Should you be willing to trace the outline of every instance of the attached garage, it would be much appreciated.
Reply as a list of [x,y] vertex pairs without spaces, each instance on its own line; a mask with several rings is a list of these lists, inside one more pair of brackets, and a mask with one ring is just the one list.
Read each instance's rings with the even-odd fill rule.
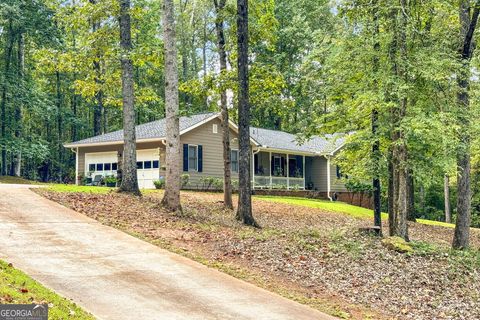
[[[160,177],[159,149],[149,149],[145,150],[137,150],[137,174],[139,187],[142,189],[154,189],[154,181],[159,179]],[[98,175],[105,177],[110,176],[116,176],[118,164],[117,163],[117,152],[103,152],[85,153],[85,172],[89,174],[92,178]]]
[[154,180],[159,180],[160,176],[159,149],[151,149],[147,150],[137,150],[137,175],[139,187],[141,189],[154,189]]

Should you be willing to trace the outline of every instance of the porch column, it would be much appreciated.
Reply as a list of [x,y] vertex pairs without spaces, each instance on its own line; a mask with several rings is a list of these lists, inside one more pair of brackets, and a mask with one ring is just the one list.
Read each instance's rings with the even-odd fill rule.
[[306,184],[305,169],[305,155],[303,155],[303,189],[306,190]]
[[81,184],[81,181],[79,181],[79,158],[78,151],[79,153],[79,149],[77,146],[75,153],[76,158],[75,171],[76,169],[75,176],[75,183],[77,186]]
[[269,167],[270,183],[270,189],[272,189],[272,169],[273,171],[272,164],[272,153],[270,150],[269,155]]
[[327,156],[327,196],[330,201],[334,201],[333,200],[330,195],[331,189],[331,178],[330,158],[331,157]]
[[287,176],[287,189],[288,191],[290,187],[289,186],[289,176],[290,178],[289,171],[289,155],[287,152],[286,157],[287,160],[285,161],[287,162],[286,166]]
[[252,163],[251,168],[252,172],[251,170],[252,182],[252,190],[255,190],[255,165],[254,156],[253,147],[252,150],[252,154],[251,163]]

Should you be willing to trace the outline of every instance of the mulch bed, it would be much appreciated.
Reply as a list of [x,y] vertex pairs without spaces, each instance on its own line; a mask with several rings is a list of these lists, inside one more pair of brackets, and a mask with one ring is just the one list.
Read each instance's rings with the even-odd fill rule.
[[[59,193],[43,189],[37,189],[40,194],[106,224],[140,236],[144,239],[171,249],[175,248],[221,269],[238,270],[237,276],[340,317],[359,319],[480,319],[480,256],[479,252],[457,253],[448,250],[454,229],[412,223],[409,230],[415,249],[415,254],[402,254],[386,249],[376,237],[360,234],[357,229],[371,225],[370,221],[311,208],[254,200],[255,217],[263,229],[258,230],[240,225],[233,219],[233,212],[222,209],[221,194],[185,192],[181,194],[185,217],[175,216],[163,210],[160,205],[161,193],[150,193],[141,198],[118,194]],[[480,246],[480,232],[472,229],[472,243],[477,251]]]

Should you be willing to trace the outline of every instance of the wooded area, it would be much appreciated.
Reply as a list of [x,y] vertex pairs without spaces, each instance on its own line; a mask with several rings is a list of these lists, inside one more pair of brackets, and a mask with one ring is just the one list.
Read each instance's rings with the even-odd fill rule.
[[[75,180],[75,155],[63,147],[63,143],[127,127],[125,141],[135,142],[133,125],[166,117],[169,121],[169,142],[178,138],[178,115],[221,110],[225,129],[229,117],[239,123],[240,133],[240,204],[249,204],[248,135],[249,125],[282,130],[298,134],[300,139],[324,133],[352,133],[338,161],[342,168],[360,188],[371,191],[374,197],[376,225],[380,226],[380,211],[389,212],[390,233],[408,239],[408,220],[419,218],[456,222],[454,248],[465,248],[469,246],[468,226],[480,227],[480,154],[478,132],[479,61],[475,48],[480,1],[402,0],[298,0],[179,0],[175,1],[121,0],[3,0],[0,6],[1,174],[21,176],[34,180],[71,182]],[[138,190],[135,177],[124,168],[122,190]],[[232,209],[230,173],[225,171],[225,205]],[[166,191],[170,200],[165,203],[175,211],[180,207],[178,193]],[[166,180],[179,190],[179,171],[169,164],[173,171]],[[179,163],[175,157],[181,145],[169,144],[171,159],[167,154],[167,164]],[[240,219],[255,225],[250,208],[244,207]],[[224,162],[229,169],[230,153],[225,151]],[[224,138],[224,148],[228,150],[228,133]],[[124,154],[134,154],[134,144]],[[136,164],[125,156],[124,163]]]

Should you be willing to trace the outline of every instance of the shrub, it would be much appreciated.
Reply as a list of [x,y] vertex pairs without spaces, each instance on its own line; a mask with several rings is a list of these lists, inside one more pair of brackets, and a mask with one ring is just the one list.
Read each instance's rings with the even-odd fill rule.
[[184,188],[188,186],[189,182],[190,175],[188,174],[182,174],[181,177],[181,188]]
[[200,180],[200,182],[202,186],[202,190],[206,191],[211,190],[221,190],[223,187],[223,179],[218,178],[209,176],[205,176],[207,177],[202,177]]
[[163,189],[165,185],[165,180],[163,179],[159,179],[161,180],[156,180],[153,182],[156,189]]
[[111,187],[115,187],[117,184],[117,178],[115,176],[111,175],[112,176],[108,176],[104,178],[104,182],[106,186]]

